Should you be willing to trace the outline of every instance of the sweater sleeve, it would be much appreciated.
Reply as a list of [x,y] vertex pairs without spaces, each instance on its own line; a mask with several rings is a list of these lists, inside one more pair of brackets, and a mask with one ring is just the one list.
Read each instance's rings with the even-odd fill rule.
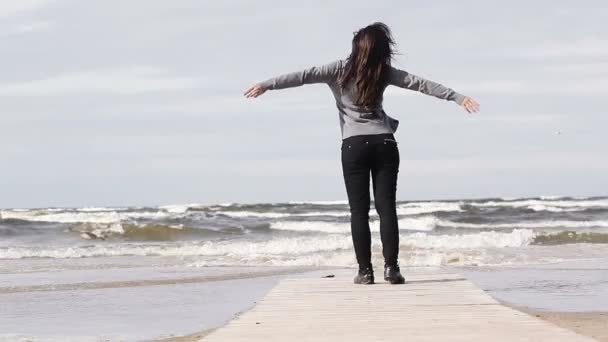
[[465,96],[457,92],[452,89],[435,82],[390,66],[389,84],[408,89],[413,90],[442,99],[455,102],[461,105],[464,100]]
[[333,61],[333,62],[290,73],[280,75],[266,80],[260,83],[264,87],[268,90],[296,87],[306,84],[317,83],[330,83],[337,80],[339,67],[339,61]]

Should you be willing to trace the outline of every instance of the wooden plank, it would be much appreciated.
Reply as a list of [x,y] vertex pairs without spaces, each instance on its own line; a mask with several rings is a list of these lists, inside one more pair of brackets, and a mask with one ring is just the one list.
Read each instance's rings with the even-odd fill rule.
[[402,285],[391,285],[381,280],[382,273],[377,271],[377,283],[373,285],[358,285],[351,283],[356,270],[333,270],[334,278],[323,278],[318,275],[293,275],[283,280],[252,308],[204,338],[204,342],[250,341],[388,341],[594,341],[588,338],[502,305],[460,275],[437,271],[415,271],[402,268],[407,282]]

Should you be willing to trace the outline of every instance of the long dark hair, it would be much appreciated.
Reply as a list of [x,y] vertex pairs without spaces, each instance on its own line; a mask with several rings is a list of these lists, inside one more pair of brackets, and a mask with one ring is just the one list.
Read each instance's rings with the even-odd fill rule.
[[376,22],[355,32],[352,42],[352,51],[347,59],[345,67],[339,82],[340,86],[344,89],[346,85],[349,81],[354,80],[356,88],[357,98],[355,104],[364,108],[368,109],[374,106],[380,99],[385,86],[386,86],[388,73],[392,58],[395,53],[393,48],[395,43],[390,30],[386,24],[380,22]]

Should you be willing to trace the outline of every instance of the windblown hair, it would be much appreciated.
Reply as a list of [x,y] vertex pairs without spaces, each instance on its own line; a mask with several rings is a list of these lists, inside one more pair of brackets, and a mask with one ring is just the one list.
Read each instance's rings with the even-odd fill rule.
[[395,44],[392,35],[388,26],[380,22],[376,22],[355,32],[352,42],[352,50],[347,60],[344,70],[338,82],[343,90],[349,81],[354,80],[357,97],[355,104],[364,108],[368,109],[376,105],[381,98],[384,89],[387,83],[388,72],[390,67],[392,58],[395,53],[393,48]]

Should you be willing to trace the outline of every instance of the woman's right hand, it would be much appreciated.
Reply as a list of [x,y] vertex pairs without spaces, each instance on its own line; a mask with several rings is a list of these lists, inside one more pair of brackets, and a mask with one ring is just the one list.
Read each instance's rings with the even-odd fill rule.
[[468,113],[475,113],[479,112],[479,105],[473,98],[466,96],[468,97],[465,97],[461,105]]

